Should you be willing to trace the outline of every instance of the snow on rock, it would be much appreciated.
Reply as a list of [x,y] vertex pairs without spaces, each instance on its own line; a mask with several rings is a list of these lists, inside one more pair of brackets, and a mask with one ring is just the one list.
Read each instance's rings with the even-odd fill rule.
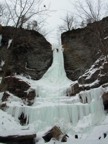
[[0,46],[2,46],[1,42],[2,40],[2,35],[0,35]]
[[108,39],[108,36],[107,36],[103,38],[106,39],[104,40]]
[[79,77],[79,80],[78,80],[80,84],[89,84],[95,81],[98,77],[97,77],[100,72],[100,70],[102,67],[105,61],[105,58],[104,57],[100,57],[97,61],[96,59],[96,62],[92,65],[90,69],[86,71],[83,75]]
[[3,67],[5,63],[2,59],[0,65],[0,72],[2,72]]
[[3,67],[5,63],[6,62],[2,60],[1,63],[1,67]]
[[9,47],[10,47],[13,40],[11,39],[9,39],[7,49],[9,49]]

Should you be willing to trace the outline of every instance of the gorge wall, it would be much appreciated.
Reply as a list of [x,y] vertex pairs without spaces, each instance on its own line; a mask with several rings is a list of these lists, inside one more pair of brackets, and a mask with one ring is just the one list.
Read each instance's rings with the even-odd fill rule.
[[107,41],[105,48],[106,46],[108,50],[107,44],[108,46],[108,38],[107,40],[108,32],[108,17],[107,17],[102,20],[98,22],[92,23],[87,25],[87,27],[83,28],[81,28],[65,32],[61,35],[61,38],[62,44],[64,48],[64,55],[65,69],[68,77],[72,80],[77,80],[79,76],[83,74],[86,70],[90,68],[90,67],[94,62],[98,58],[99,58],[102,53],[101,54],[100,46],[102,49],[102,46],[99,41],[101,36],[103,40],[103,43]]
[[1,76],[2,74],[5,76],[12,75],[16,73],[18,74],[22,74],[26,76],[30,76],[33,79],[40,79],[50,66],[52,61],[52,54],[51,45],[42,35],[35,31],[31,30],[19,29],[15,29],[17,28],[6,26],[8,27],[2,27],[1,25],[0,30],[1,39],[0,46],[0,52]]

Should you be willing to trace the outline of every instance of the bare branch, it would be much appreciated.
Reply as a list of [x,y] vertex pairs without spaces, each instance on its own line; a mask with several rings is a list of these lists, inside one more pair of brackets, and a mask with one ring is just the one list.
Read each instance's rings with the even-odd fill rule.
[[76,4],[74,5],[77,11],[77,14],[82,20],[87,22],[87,21],[91,22],[98,21],[101,19],[101,15],[102,11],[100,10],[102,10],[102,6],[101,1],[103,0],[96,0],[94,4],[93,1],[89,0],[85,0],[83,4],[81,1],[82,0],[78,0]]
[[6,0],[5,1],[6,5],[10,14],[12,21],[13,19],[14,24],[16,24],[16,22],[15,22],[13,14]]
[[75,27],[74,22],[75,24],[75,20],[74,16],[70,16],[67,12],[67,16],[66,14],[65,18],[61,18],[63,22],[63,25],[59,26],[59,29],[61,32],[66,31],[70,31],[71,30]]

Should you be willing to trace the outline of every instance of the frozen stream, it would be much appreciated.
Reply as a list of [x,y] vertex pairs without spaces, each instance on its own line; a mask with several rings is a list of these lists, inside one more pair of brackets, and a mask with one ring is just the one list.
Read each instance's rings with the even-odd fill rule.
[[[30,83],[32,87],[36,89],[37,96],[33,105],[34,106],[27,106],[14,101],[10,103],[8,103],[9,108],[7,110],[8,113],[15,117],[15,118],[18,122],[18,118],[21,114],[23,112],[27,118],[27,122],[28,122],[34,126],[36,130],[36,132],[39,132],[44,130],[55,125],[56,125],[60,126],[63,131],[71,133],[81,132],[85,132],[94,125],[99,124],[103,118],[104,116],[103,104],[102,101],[101,96],[104,92],[104,89],[101,87],[91,90],[82,92],[74,97],[67,97],[66,94],[67,89],[68,89],[73,82],[67,78],[64,68],[64,62],[62,48],[58,48],[54,47],[53,50],[53,62],[51,66],[41,79],[37,81],[30,80],[24,79],[26,78],[20,77],[22,78]],[[80,124],[83,123],[83,125]],[[79,97],[80,94],[80,99]]]

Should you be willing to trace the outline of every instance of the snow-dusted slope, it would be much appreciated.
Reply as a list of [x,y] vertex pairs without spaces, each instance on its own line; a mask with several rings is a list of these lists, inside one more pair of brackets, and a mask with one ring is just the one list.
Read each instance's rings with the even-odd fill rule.
[[0,136],[6,137],[5,136],[19,135],[34,134],[34,129],[30,127],[23,127],[17,122],[15,120],[12,116],[1,110],[0,111]]

